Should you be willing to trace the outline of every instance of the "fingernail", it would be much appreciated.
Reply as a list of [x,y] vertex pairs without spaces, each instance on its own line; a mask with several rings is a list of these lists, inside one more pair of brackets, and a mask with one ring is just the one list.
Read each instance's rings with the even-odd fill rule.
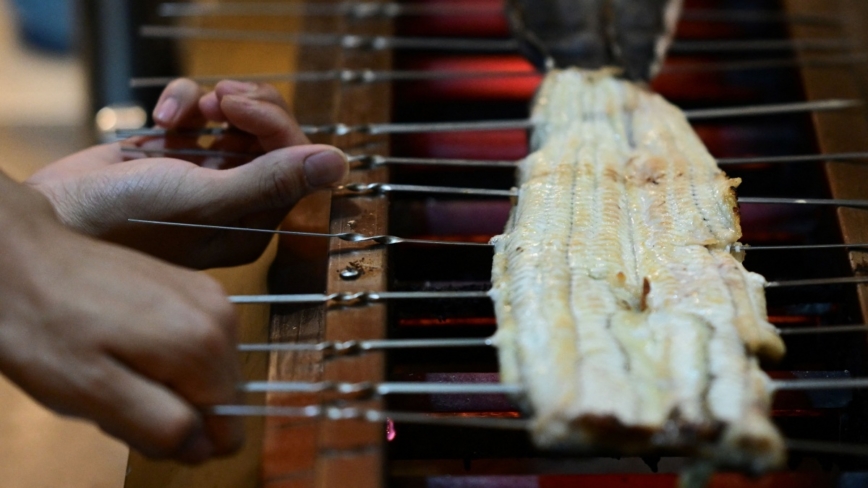
[[156,110],[155,117],[156,121],[162,123],[171,123],[177,112],[179,107],[179,103],[177,99],[173,97],[168,97],[160,103]]
[[188,438],[181,450],[179,457],[182,460],[189,463],[200,463],[210,458],[214,452],[214,447],[212,443],[208,438],[204,431],[199,430]]
[[324,187],[335,184],[342,180],[347,172],[348,164],[346,156],[341,152],[335,149],[329,149],[314,154],[307,157],[304,161],[304,170],[306,179],[309,185],[313,187]]
[[221,83],[221,90],[225,93],[248,93],[256,91],[259,87],[256,83],[248,82],[244,82],[232,80],[227,80],[222,82]]

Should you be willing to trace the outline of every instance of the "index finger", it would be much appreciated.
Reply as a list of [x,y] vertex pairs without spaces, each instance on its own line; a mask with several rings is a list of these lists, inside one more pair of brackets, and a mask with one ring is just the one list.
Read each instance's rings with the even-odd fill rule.
[[157,125],[169,129],[194,129],[203,127],[206,122],[206,118],[199,107],[199,99],[204,95],[204,90],[192,80],[184,78],[180,78],[171,82],[163,91],[153,111],[153,118]]

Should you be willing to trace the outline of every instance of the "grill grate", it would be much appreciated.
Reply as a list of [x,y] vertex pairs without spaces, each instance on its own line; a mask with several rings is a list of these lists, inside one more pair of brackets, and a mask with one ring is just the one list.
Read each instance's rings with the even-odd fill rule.
[[[259,468],[264,486],[375,486],[456,488],[597,486],[676,486],[674,474],[688,461],[672,456],[644,459],[537,452],[522,431],[419,424],[411,418],[389,420],[388,437],[381,423],[370,424],[359,418],[365,410],[435,414],[440,418],[517,420],[519,408],[502,394],[459,395],[431,393],[334,404],[337,420],[314,410],[306,421],[267,417]],[[866,61],[862,52],[848,53],[840,39],[852,39],[846,20],[833,15],[839,6],[856,13],[851,1],[826,2],[819,0],[686,1],[690,10],[679,30],[683,46],[718,46],[701,52],[676,50],[652,88],[687,110],[862,97],[849,77]],[[324,386],[302,395],[269,394],[268,407],[300,407],[333,401],[333,383],[394,382],[473,383],[497,381],[497,354],[490,348],[400,349],[359,354],[333,354],[334,345],[353,340],[487,338],[496,331],[491,304],[484,300],[397,300],[363,306],[279,305],[272,308],[271,341],[331,344],[331,348],[271,352],[269,382],[308,381]],[[454,53],[446,49],[396,53],[322,45],[301,48],[298,69],[311,74],[295,87],[296,112],[304,122],[318,126],[428,123],[486,120],[527,120],[529,100],[540,78],[524,76],[494,78],[478,74],[528,70],[528,64],[513,54]],[[482,290],[490,281],[492,250],[485,246],[373,246],[359,242],[282,236],[268,293],[335,295],[359,291],[426,292]],[[479,188],[510,188],[514,178],[509,162],[526,155],[527,133],[516,129],[479,132],[314,134],[317,142],[338,143],[351,154],[401,158],[401,164],[360,165],[353,172],[353,182]],[[511,203],[449,194],[380,193],[360,196],[338,195],[331,199],[330,219],[321,212],[329,198],[309,202],[306,220],[298,210],[287,228],[318,233],[384,235],[439,241],[483,242],[503,229]],[[695,128],[714,156],[722,159],[865,152],[868,148],[868,130],[862,109],[840,113],[795,113],[696,121]],[[868,242],[868,222],[859,209],[744,204],[741,209],[744,241],[756,245],[797,245]],[[857,154],[846,162],[782,164],[766,160],[726,167],[727,173],[744,181],[739,190],[743,197],[866,199],[868,194],[857,181],[868,181],[868,171]],[[773,416],[789,438],[865,444],[868,439],[868,395],[862,390],[784,391],[775,398]],[[426,15],[370,20],[317,15],[303,20],[304,31],[347,36],[427,37],[502,41],[509,36],[495,1],[463,0],[460,5],[484,7],[471,24],[463,16]],[[864,323],[868,286],[841,285],[768,289],[769,312],[773,323],[792,329]],[[777,380],[866,377],[864,335],[850,334],[787,334],[788,357],[768,371]],[[749,253],[746,266],[773,281],[850,276],[868,266],[858,249],[797,249]],[[817,445],[791,445],[790,471],[770,475],[760,482],[769,487],[857,486],[868,467],[865,458],[817,452]],[[500,161],[499,166],[417,164],[410,158]],[[827,39],[835,46],[829,53],[793,51],[792,42]],[[740,475],[718,474],[711,486],[755,486]],[[719,46],[744,46],[743,40],[776,47],[773,59],[767,50],[723,49]],[[287,38],[283,33],[264,35],[270,41]],[[395,81],[388,73],[415,73]],[[270,71],[266,76],[284,80],[293,78]],[[193,27],[228,27],[211,21]],[[141,87],[166,81],[142,79]],[[436,7],[435,0],[414,3]]]

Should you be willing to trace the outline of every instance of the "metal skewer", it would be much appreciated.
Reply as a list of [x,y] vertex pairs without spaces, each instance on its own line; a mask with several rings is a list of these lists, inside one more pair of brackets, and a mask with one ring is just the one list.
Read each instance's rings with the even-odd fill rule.
[[137,219],[128,219],[128,222],[134,223],[155,225],[216,230],[241,231],[272,234],[314,237],[323,238],[336,238],[344,241],[357,243],[366,242],[372,242],[378,244],[388,245],[405,243],[410,244],[454,246],[489,247],[489,243],[484,243],[460,241],[442,241],[418,239],[410,239],[387,235],[381,235],[369,236],[354,232],[338,233],[322,233],[295,231],[289,231],[273,229],[261,229],[203,224],[193,224]]
[[814,50],[829,51],[844,51],[853,48],[853,43],[847,38],[823,38],[821,39],[795,39],[729,40],[694,41],[675,41],[670,48],[670,53],[677,54],[717,53],[724,52],[761,52]]
[[[367,83],[413,81],[480,79],[526,78],[542,76],[539,72],[533,71],[397,71],[350,70],[332,70],[334,71],[257,74],[253,75],[217,75],[192,77],[191,79],[201,84],[215,84],[222,80],[230,79],[240,81],[265,82],[319,82],[338,81],[344,83]],[[134,88],[166,86],[177,77],[143,77],[131,79],[130,86]]]
[[256,393],[261,392],[284,393],[322,393],[355,394],[372,396],[430,394],[438,395],[445,394],[473,395],[478,394],[498,394],[511,395],[520,394],[523,390],[520,385],[499,383],[443,383],[421,382],[390,382],[374,383],[366,382],[354,383],[332,382],[290,382],[268,381],[252,381],[239,385],[240,391]]
[[[518,190],[489,189],[416,185],[391,184],[383,183],[352,183],[338,187],[339,190],[345,191],[359,196],[376,195],[391,193],[412,193],[442,195],[469,196],[509,198],[520,196]],[[846,199],[788,198],[770,197],[738,197],[739,204],[770,204],[834,206],[858,208],[868,208],[868,200]]]
[[[306,134],[324,134],[341,136],[354,133],[377,134],[397,134],[451,132],[511,130],[526,130],[534,128],[535,122],[527,118],[517,120],[502,120],[458,122],[408,123],[380,123],[351,126],[343,124],[334,124],[321,126],[303,125],[299,127]],[[720,118],[758,116],[807,112],[818,112],[840,110],[861,106],[863,101],[852,99],[829,99],[820,101],[802,102],[693,110],[683,111],[688,120],[703,120]],[[170,133],[193,136],[210,135],[218,135],[228,129],[220,128],[212,128],[188,131],[169,131],[158,128],[150,129],[120,130],[114,133],[119,137],[146,136],[164,136]]]
[[[406,349],[472,348],[487,347],[495,347],[494,337],[480,338],[422,339],[392,339],[370,340],[330,341],[314,343],[298,343],[294,342],[278,343],[244,343],[238,345],[238,352],[321,352],[328,356],[352,355],[364,352]],[[868,324],[857,325],[778,328],[779,335],[786,336],[849,333],[868,333]]]
[[803,287],[804,286],[822,286],[848,284],[864,284],[868,283],[868,276],[855,276],[853,277],[821,278],[815,279],[794,280],[776,281],[771,281],[765,284],[765,288]]
[[[209,408],[208,413],[213,415],[230,416],[252,416],[285,417],[308,419],[353,420],[362,420],[375,423],[385,422],[389,420],[402,423],[473,428],[487,428],[524,431],[530,428],[530,420],[515,418],[456,417],[412,412],[394,412],[348,407],[333,407],[314,405],[298,407],[232,405],[220,405]],[[868,456],[868,446],[864,445],[819,441],[802,439],[785,439],[788,450],[856,456]]]
[[[405,349],[473,348],[488,347],[495,347],[494,337],[481,338],[421,339],[392,339],[370,340],[326,341],[315,343],[300,343],[292,342],[270,343],[248,343],[238,344],[238,352],[321,352],[328,356],[352,355],[366,352]],[[779,335],[784,336],[850,333],[868,333],[868,324],[857,325],[778,328]]]
[[[460,348],[495,347],[494,337],[482,338],[436,339],[386,339],[368,340],[330,341],[311,343],[288,342],[266,343],[247,343],[238,345],[238,352],[319,352],[333,356],[349,355],[372,351],[385,351],[399,349],[447,349]],[[864,324],[857,325],[841,325],[817,327],[791,327],[777,328],[779,335],[786,336],[825,334],[868,333],[868,325]]]
[[[364,352],[403,349],[419,349],[495,347],[494,337],[480,338],[419,339],[390,339],[368,340],[330,341],[311,343],[284,342],[278,343],[243,343],[238,345],[238,352],[319,352],[329,355],[350,355]],[[810,327],[800,327],[778,328],[779,335],[785,336],[848,333],[868,333],[868,324]]]
[[438,348],[490,347],[494,345],[493,337],[483,338],[427,339],[402,339],[331,341],[315,343],[274,343],[252,344],[240,344],[237,349],[241,352],[289,352],[298,351],[323,352],[327,354],[340,355],[354,354],[360,352],[399,349]]
[[300,407],[238,405],[219,405],[210,408],[207,412],[213,415],[228,416],[250,416],[285,417],[305,419],[360,420],[377,423],[389,421],[414,424],[465,427],[474,428],[490,428],[512,430],[528,430],[529,420],[518,418],[479,417],[462,417],[412,412],[383,411],[350,407],[339,407],[315,405]]
[[170,39],[237,40],[260,42],[295,44],[305,46],[338,46],[345,49],[361,49],[378,51],[385,50],[441,50],[461,52],[488,52],[513,53],[518,52],[518,43],[513,39],[490,39],[370,36],[309,33],[293,33],[269,31],[220,29],[176,26],[143,25],[138,32],[145,38]]
[[[366,292],[322,294],[264,295],[240,295],[228,297],[229,301],[236,304],[278,304],[301,303],[324,303],[333,302],[340,305],[361,305],[389,300],[416,300],[420,299],[429,300],[458,299],[485,299],[489,298],[487,291],[477,290],[475,291],[424,291]],[[797,280],[789,280],[773,281],[766,283],[765,288],[777,288],[811,286],[821,286],[851,284],[868,284],[868,277],[857,276],[855,277],[840,277]]]
[[196,4],[180,3],[162,3],[159,12],[161,16],[170,17],[215,16],[302,16],[306,17],[329,16],[345,16],[358,19],[369,18],[392,18],[404,16],[456,16],[497,15],[502,13],[502,6],[451,3],[447,5],[437,4],[416,4],[361,2],[347,2],[331,4],[303,4],[262,2],[258,3],[225,3]]
[[[231,74],[187,77],[198,83],[212,85],[226,79],[254,82],[266,82],[319,83],[333,81],[348,84],[359,84],[389,82],[487,79],[532,78],[544,76],[535,70],[513,71],[409,70],[404,71],[388,70],[332,70],[316,72],[299,72],[265,73],[243,75]],[[662,67],[662,73],[682,73],[712,71],[737,71],[791,67],[834,67],[844,65],[862,64],[868,62],[868,56],[856,54],[849,54],[796,59],[787,58],[729,62],[711,62],[676,64],[667,64]],[[178,77],[135,77],[130,79],[130,88],[162,87],[167,85]]]
[[[412,239],[408,239],[396,236],[386,235],[369,236],[357,233],[321,233],[252,228],[203,224],[183,223],[153,220],[133,219],[128,219],[128,222],[142,224],[232,231],[290,235],[324,238],[336,238],[350,242],[372,242],[385,245],[408,243],[427,245],[452,245],[482,247],[494,247],[489,243],[460,241],[447,241]],[[868,248],[868,243],[845,243],[823,244],[754,246],[737,243],[730,246],[733,252],[761,250],[808,250]]]
[[[462,167],[497,168],[516,168],[521,161],[505,160],[486,160],[464,159],[399,157],[375,155],[351,155],[348,160],[358,168],[369,168],[381,166],[401,165]],[[779,164],[812,163],[832,161],[842,162],[857,161],[868,161],[868,152],[854,152],[850,153],[840,153],[774,156],[759,156],[724,158],[715,159],[719,166],[727,166],[751,164]],[[170,155],[204,157],[215,157],[249,159],[256,158],[264,153],[240,153],[217,150],[204,149],[168,148],[142,148],[123,145],[120,150],[125,153],[142,153],[146,155]]]
[[488,299],[488,291],[474,290],[476,291],[398,291],[366,292],[322,294],[259,295],[239,295],[227,297],[230,302],[236,304],[304,304],[327,303],[332,302],[339,305],[360,305],[370,303],[375,303],[390,300],[412,300],[475,299]]
[[[363,382],[356,383],[334,382],[253,381],[239,384],[240,391],[254,393],[268,392],[275,393],[333,393],[349,395],[375,396],[398,395],[415,395],[419,394],[432,395],[454,394],[461,395],[489,395],[493,394],[512,395],[520,395],[525,391],[520,385],[500,383],[446,383],[424,382],[383,382],[379,383]],[[822,379],[800,379],[772,380],[770,384],[771,391],[806,391],[863,389],[868,388],[868,378],[824,378]]]
[[797,327],[779,328],[778,331],[782,336],[804,335],[827,334],[850,333],[855,333],[857,332],[864,333],[868,332],[868,324],[859,324],[857,325],[823,326],[817,327]]
[[[268,31],[222,29],[176,26],[145,25],[140,28],[140,36],[147,38],[173,39],[228,40],[285,43],[312,46],[337,46],[347,49],[390,50],[443,50],[463,52],[498,52],[517,53],[519,44],[515,39],[491,39],[371,36],[303,33],[292,33]],[[727,52],[766,52],[800,50],[844,51],[853,48],[852,42],[844,38],[823,38],[817,39],[745,40],[685,41],[674,41],[669,51],[674,54],[718,53]]]
[[[500,5],[451,3],[445,4],[417,4],[395,3],[349,2],[321,5],[316,4],[310,5],[263,2],[258,3],[211,3],[207,4],[165,3],[161,4],[159,10],[160,15],[166,17],[219,16],[345,16],[353,18],[392,18],[404,16],[456,16],[501,15],[504,7]],[[802,23],[816,25],[840,25],[841,19],[835,16],[790,14],[775,12],[761,12],[749,10],[736,10],[688,9],[681,13],[681,19],[692,21],[715,22],[770,23]]]
[[[302,407],[260,406],[242,405],[218,405],[208,409],[208,414],[224,416],[248,416],[285,417],[305,419],[362,420],[375,423],[385,422],[390,420],[401,423],[474,428],[487,428],[524,431],[530,428],[530,420],[518,418],[459,417],[412,412],[395,412],[347,407],[334,407],[315,405]],[[856,456],[868,456],[868,446],[864,445],[819,441],[803,439],[785,439],[788,450]]]

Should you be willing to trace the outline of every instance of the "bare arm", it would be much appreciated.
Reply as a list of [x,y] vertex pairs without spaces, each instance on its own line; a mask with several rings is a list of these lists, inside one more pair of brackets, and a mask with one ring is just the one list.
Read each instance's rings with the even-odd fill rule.
[[61,413],[93,420],[106,432],[121,439],[150,456],[175,458],[187,462],[200,462],[212,456],[230,453],[241,444],[243,432],[239,420],[204,416],[201,411],[209,405],[238,402],[236,384],[241,379],[235,349],[236,316],[218,284],[206,276],[175,267],[140,254],[77,234],[58,222],[51,205],[42,195],[0,174],[0,341],[0,371],[41,403]]

